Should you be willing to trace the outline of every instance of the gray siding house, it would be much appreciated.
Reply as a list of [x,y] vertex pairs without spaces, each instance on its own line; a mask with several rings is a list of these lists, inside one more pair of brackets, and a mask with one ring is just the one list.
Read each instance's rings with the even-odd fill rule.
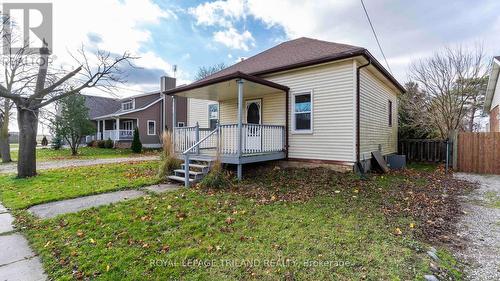
[[[163,96],[159,91],[157,92],[146,93],[120,99],[94,96],[86,96],[86,104],[89,109],[89,118],[94,122],[96,129],[96,134],[85,138],[87,142],[93,140],[105,140],[110,139],[114,141],[116,147],[130,147],[133,136],[133,131],[138,128],[141,141],[144,147],[150,147],[152,148],[161,146],[161,136],[164,130],[174,127],[172,116],[172,98]],[[177,101],[176,108],[176,126],[183,127],[187,120],[186,99]],[[168,78],[169,89],[175,87],[175,78]]]

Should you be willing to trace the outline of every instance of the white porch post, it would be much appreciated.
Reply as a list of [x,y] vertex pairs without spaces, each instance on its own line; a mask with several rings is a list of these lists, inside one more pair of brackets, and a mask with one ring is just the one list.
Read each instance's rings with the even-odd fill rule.
[[101,131],[100,133],[101,129],[100,126],[101,120],[97,120],[97,129],[96,140],[100,140],[101,135]]
[[173,131],[176,126],[176,97],[174,96],[172,96],[172,133]]
[[120,139],[120,133],[119,120],[121,119],[117,118],[116,119],[116,128],[115,132],[116,136],[115,137],[118,142]]
[[105,140],[106,124],[106,119],[105,119],[101,122],[103,122],[102,126],[103,126],[102,134],[102,138],[100,139]]
[[238,157],[237,172],[237,176],[238,180],[242,180],[242,166],[241,162],[242,150],[242,125],[243,103],[243,82],[242,78],[237,80],[238,88],[238,114],[237,118],[238,124],[238,142],[237,153]]

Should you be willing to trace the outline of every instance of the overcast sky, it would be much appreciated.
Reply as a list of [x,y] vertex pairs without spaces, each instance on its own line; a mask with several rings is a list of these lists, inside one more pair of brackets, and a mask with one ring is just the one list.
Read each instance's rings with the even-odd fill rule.
[[[302,0],[252,0],[204,1],[184,0],[180,1],[126,0],[55,0],[53,4],[54,53],[56,57],[56,63],[71,64],[71,59],[68,53],[77,49],[83,44],[89,48],[98,48],[117,53],[128,51],[139,58],[135,63],[142,68],[128,74],[128,83],[119,90],[118,95],[126,95],[158,89],[160,75],[172,75],[172,65],[178,65],[178,84],[191,82],[199,66],[208,66],[222,62],[232,64],[242,57],[249,57],[284,41],[302,36],[365,47],[383,63],[382,57],[371,31],[359,0],[306,1]],[[406,81],[408,64],[413,60],[431,55],[435,51],[446,46],[482,44],[489,55],[500,55],[500,0],[469,1],[426,1],[364,0],[393,73],[402,84]]]

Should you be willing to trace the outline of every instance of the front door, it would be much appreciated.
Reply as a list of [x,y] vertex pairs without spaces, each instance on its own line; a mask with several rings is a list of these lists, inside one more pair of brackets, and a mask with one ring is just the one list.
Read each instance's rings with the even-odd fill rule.
[[262,144],[262,132],[260,126],[252,126],[253,124],[262,124],[262,101],[259,99],[255,100],[250,100],[246,101],[246,123],[247,123],[245,135],[246,139],[245,144],[245,152],[250,153],[255,153],[260,152]]

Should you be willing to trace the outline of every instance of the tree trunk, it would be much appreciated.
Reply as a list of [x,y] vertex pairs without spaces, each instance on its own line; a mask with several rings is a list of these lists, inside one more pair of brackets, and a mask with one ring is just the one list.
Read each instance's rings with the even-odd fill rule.
[[3,163],[11,162],[10,150],[9,139],[9,133],[8,129],[9,125],[10,113],[11,104],[8,100],[4,99],[3,106],[4,115],[3,113],[3,119],[1,123],[0,134],[0,153],[2,160]]
[[18,106],[17,111],[18,115],[17,115],[19,130],[19,140],[18,163],[18,178],[24,178],[34,176],[36,175],[36,141],[38,122],[38,110],[29,110],[22,108]]
[[8,127],[9,123],[8,118],[5,119],[3,123],[1,128],[0,129],[0,153],[2,158],[2,162],[4,163],[11,162],[10,149],[9,140]]

